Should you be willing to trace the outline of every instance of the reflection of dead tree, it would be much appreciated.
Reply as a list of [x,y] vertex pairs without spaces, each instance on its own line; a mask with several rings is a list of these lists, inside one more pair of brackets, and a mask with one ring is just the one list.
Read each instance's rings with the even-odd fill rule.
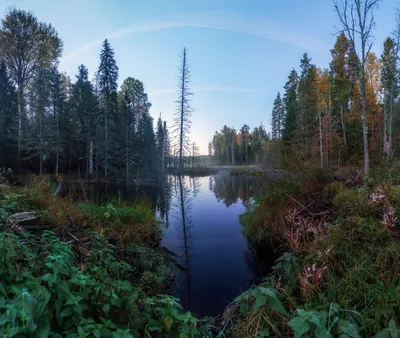
[[209,178],[209,191],[212,192],[213,190],[213,176],[210,175]]
[[190,265],[190,256],[189,252],[190,246],[189,234],[188,231],[191,225],[191,220],[190,213],[192,205],[192,200],[190,196],[191,191],[185,184],[183,180],[183,176],[177,175],[179,176],[175,176],[175,183],[176,183],[174,187],[176,204],[174,208],[178,215],[182,226],[183,236],[183,241],[184,249],[186,260],[186,267],[188,294],[188,300],[190,304],[191,298],[191,288]]
[[198,177],[193,177],[192,180],[192,186],[193,198],[197,198],[196,197],[200,192],[200,178]]

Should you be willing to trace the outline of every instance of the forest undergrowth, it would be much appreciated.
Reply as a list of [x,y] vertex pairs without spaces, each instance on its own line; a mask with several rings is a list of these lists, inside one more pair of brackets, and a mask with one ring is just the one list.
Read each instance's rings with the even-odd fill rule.
[[267,184],[263,195],[255,201],[241,218],[244,233],[255,246],[277,244],[283,253],[276,263],[271,274],[262,283],[239,296],[225,311],[226,325],[235,337],[400,337],[400,230],[398,218],[400,211],[400,164],[385,162],[373,170],[369,177],[364,177],[357,171],[346,170],[336,173],[319,170],[310,170]]

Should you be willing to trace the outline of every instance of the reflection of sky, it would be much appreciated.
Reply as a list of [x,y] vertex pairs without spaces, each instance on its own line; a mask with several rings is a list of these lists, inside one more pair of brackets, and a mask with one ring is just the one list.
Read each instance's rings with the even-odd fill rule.
[[[245,209],[240,200],[227,208],[224,203],[217,201],[214,192],[209,191],[209,177],[199,178],[199,193],[195,198],[190,194],[192,199],[190,216],[191,224],[187,227],[189,247],[189,264],[192,294],[190,306],[188,302],[186,273],[180,271],[178,293],[182,301],[183,305],[199,315],[215,315],[222,311],[226,305],[230,301],[242,291],[249,287],[253,278],[251,270],[245,260],[245,252],[247,248],[247,244],[241,233],[241,226],[239,222],[239,215],[243,213]],[[165,232],[164,245],[173,251],[184,253],[183,233],[180,215],[171,211],[169,227]],[[190,186],[189,178],[185,177],[184,181],[186,186]]]

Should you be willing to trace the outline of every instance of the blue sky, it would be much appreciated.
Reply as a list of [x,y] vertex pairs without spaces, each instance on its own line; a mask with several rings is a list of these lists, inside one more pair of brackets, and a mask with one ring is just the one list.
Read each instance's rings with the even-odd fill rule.
[[[151,115],[156,119],[160,114],[171,125],[175,109],[178,57],[183,45],[187,48],[192,78],[191,87],[194,94],[192,99],[193,115],[192,138],[199,146],[202,153],[207,153],[207,145],[216,130],[221,129],[224,124],[239,129],[244,123],[253,128],[262,122],[269,131],[272,104],[277,92],[281,90],[292,67],[298,68],[300,58],[305,51],[319,67],[327,67],[330,60],[330,51],[336,39],[333,34],[337,31],[338,22],[331,0],[218,0],[117,0],[113,1],[97,0],[22,0],[14,1],[0,0],[1,13],[11,5],[33,11],[39,20],[52,23],[65,43],[63,57],[60,63],[60,69],[68,73],[74,81],[78,66],[82,63],[88,67],[91,75],[98,68],[101,43],[107,36],[115,52],[116,60],[119,67],[119,83],[129,76],[140,79],[144,84],[152,104]],[[380,56],[383,41],[394,29],[394,10],[397,0],[383,0],[376,16],[375,45],[373,50]]]

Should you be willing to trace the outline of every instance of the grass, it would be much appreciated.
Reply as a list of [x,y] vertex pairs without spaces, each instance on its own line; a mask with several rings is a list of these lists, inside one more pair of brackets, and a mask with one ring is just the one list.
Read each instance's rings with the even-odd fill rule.
[[254,310],[244,311],[233,330],[237,337],[249,334],[259,334],[265,330],[276,335],[302,337],[384,337],[397,337],[400,332],[398,325],[400,321],[400,228],[397,218],[400,214],[400,167],[385,162],[381,167],[377,167],[363,183],[345,179],[341,182],[335,181],[331,175],[319,171],[307,172],[267,185],[265,192],[242,218],[244,232],[255,244],[264,245],[273,237],[287,253],[278,261],[273,274],[267,278],[263,285],[252,289],[254,295],[260,287],[271,287],[277,291],[286,313],[276,317],[276,312],[263,305],[266,298],[259,295],[247,298],[248,306]]
[[55,187],[51,184],[49,177],[45,176],[40,177],[34,176],[29,181],[28,185],[23,188],[17,188],[15,191],[22,196],[20,202],[23,210],[34,209],[40,211],[44,223],[51,228],[56,229],[62,224],[67,223],[67,215],[70,215],[75,223],[83,228],[93,230],[97,232],[102,232],[107,236],[123,243],[127,242],[144,243],[157,245],[161,237],[161,228],[154,211],[151,206],[149,201],[143,198],[129,202],[116,199],[110,201],[105,205],[87,202],[85,203],[78,203],[71,198],[54,196]]

